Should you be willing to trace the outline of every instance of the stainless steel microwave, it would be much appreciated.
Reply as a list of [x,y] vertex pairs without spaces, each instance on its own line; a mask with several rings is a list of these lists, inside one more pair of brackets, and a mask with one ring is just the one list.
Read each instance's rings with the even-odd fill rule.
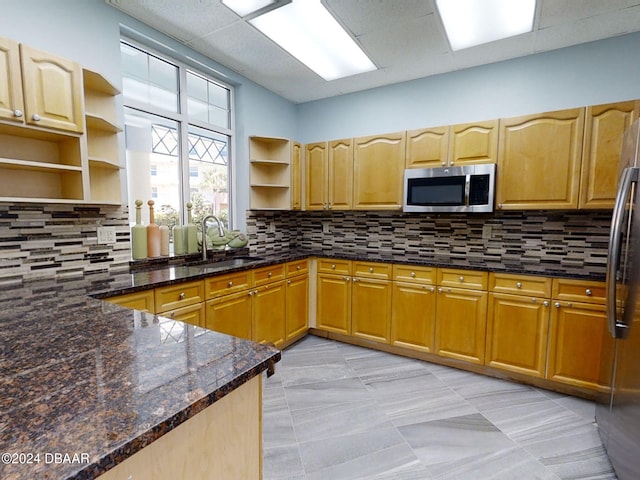
[[420,169],[406,169],[404,175],[404,190],[403,211],[408,212],[492,212],[494,208],[494,193],[496,164],[478,164],[475,165]]

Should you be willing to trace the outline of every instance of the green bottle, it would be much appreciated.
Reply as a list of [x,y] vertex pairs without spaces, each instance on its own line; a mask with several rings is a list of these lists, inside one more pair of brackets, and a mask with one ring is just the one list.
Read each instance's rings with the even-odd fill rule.
[[197,229],[196,225],[192,223],[192,204],[190,201],[187,205],[187,213],[188,220],[187,224],[184,228],[186,233],[185,235],[186,239],[186,248],[188,254],[196,253],[198,252],[198,248]]
[[143,259],[147,258],[147,231],[146,227],[142,225],[141,218],[141,207],[143,203],[140,199],[135,201],[136,209],[136,224],[131,227],[132,257],[135,260]]

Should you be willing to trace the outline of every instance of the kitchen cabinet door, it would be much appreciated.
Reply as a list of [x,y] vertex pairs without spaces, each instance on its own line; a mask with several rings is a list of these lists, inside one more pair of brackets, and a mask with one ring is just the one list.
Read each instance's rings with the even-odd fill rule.
[[328,209],[335,210],[348,210],[352,208],[353,190],[353,143],[352,139],[344,139],[329,142],[328,159]]
[[0,119],[7,120],[20,123],[24,123],[24,108],[20,64],[19,47],[17,42],[0,36]]
[[274,345],[278,348],[282,348],[285,340],[286,294],[285,281],[277,281],[254,290],[252,311],[253,329],[253,341],[260,343],[270,343]]
[[477,364],[484,364],[485,354],[485,342],[487,307],[487,292],[454,288],[439,287],[436,304],[436,326],[435,351],[438,355]]
[[499,146],[496,188],[496,203],[498,209],[575,209],[578,205],[579,184],[585,108],[578,108],[500,120]]
[[352,336],[383,343],[389,343],[390,335],[390,325],[392,290],[392,283],[388,281],[353,277],[352,296],[351,327]]
[[351,289],[352,284],[350,276],[319,274],[317,276],[317,304],[316,327],[319,329],[349,335],[351,334]]
[[328,194],[327,190],[328,184],[328,179],[327,142],[310,143],[305,146],[305,161],[306,181],[305,206],[307,210],[320,210],[327,209],[328,199]]
[[354,139],[354,210],[399,210],[402,206],[402,196],[405,158],[405,131],[393,134],[369,136]]
[[449,127],[445,126],[406,131],[406,149],[405,168],[425,168],[440,167],[446,165],[448,159],[449,137]]
[[291,210],[302,210],[302,164],[301,166],[302,158],[302,147],[300,143],[296,142],[292,142],[291,166],[290,164],[291,172]]
[[610,379],[610,370],[601,368],[602,363],[611,364],[614,348],[614,342],[607,329],[606,322],[605,306],[601,304],[574,303],[554,300],[551,315],[548,367],[547,378],[557,382],[604,392],[609,391]]
[[579,207],[587,209],[613,208],[616,194],[623,134],[638,116],[640,105],[640,101],[631,101],[611,104],[592,106],[586,108],[584,144],[580,188],[580,200]]
[[393,287],[390,338],[390,344],[424,352],[433,352],[434,344],[436,301],[435,286],[414,283],[394,282]]
[[497,162],[498,140],[498,120],[491,120],[489,121],[454,125],[450,127],[448,155],[448,165],[488,164]]
[[546,367],[549,317],[549,300],[541,298],[494,293],[490,293],[488,315],[487,320],[486,365],[504,370],[520,373],[544,379]]
[[189,306],[158,314],[164,317],[198,326],[205,326],[205,303],[200,303],[198,304]]
[[29,124],[42,127],[81,133],[84,129],[82,71],[79,64],[32,48],[25,45],[20,45],[25,113],[25,121]]
[[286,329],[285,339],[287,342],[303,334],[307,331],[308,327],[309,291],[309,282],[308,275],[298,275],[287,280],[286,293]]
[[248,290],[206,301],[206,312],[205,327],[209,329],[248,340],[252,340],[252,302],[253,290]]

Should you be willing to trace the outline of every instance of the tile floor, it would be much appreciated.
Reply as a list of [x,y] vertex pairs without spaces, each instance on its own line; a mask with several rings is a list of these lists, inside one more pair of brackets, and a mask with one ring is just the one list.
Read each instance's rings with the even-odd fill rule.
[[312,336],[307,337],[285,351],[273,377],[264,380],[264,480],[310,480],[383,479],[387,480],[470,479],[616,479],[603,448],[594,421],[595,405],[591,402],[531,387]]

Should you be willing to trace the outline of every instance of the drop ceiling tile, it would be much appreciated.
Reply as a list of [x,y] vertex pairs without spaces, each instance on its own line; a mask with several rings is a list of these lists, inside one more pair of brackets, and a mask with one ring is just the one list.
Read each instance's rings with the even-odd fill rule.
[[540,17],[539,27],[544,28],[555,25],[572,23],[585,18],[601,15],[607,12],[613,12],[640,5],[640,0],[580,0],[579,3],[574,0],[543,0]]

